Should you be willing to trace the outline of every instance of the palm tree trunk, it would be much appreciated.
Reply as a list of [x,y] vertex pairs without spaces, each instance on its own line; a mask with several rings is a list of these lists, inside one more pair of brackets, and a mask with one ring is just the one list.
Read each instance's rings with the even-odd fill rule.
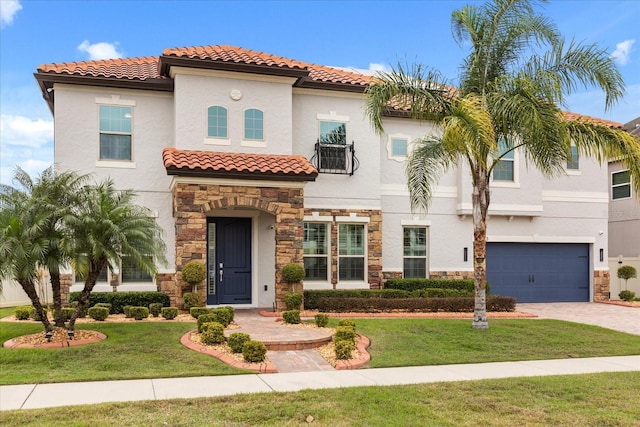
[[42,323],[44,326],[46,332],[53,331],[53,327],[49,321],[47,313],[41,303],[34,284],[32,280],[18,280],[19,283],[24,291],[30,299],[34,308]]
[[472,201],[472,207],[474,231],[474,283],[475,295],[474,316],[472,326],[473,329],[489,329],[487,317],[486,304],[486,219],[490,198],[489,177],[485,170],[476,170],[476,180],[473,188]]
[[65,327],[64,321],[62,315],[61,291],[60,286],[60,272],[50,272],[50,278],[52,289],[52,293],[54,308],[54,322],[56,327]]
[[106,259],[98,261],[88,273],[86,278],[84,287],[79,296],[77,306],[69,321],[68,330],[73,331],[75,326],[75,323],[81,312],[83,312],[89,302],[89,297],[96,283],[100,273],[108,261]]

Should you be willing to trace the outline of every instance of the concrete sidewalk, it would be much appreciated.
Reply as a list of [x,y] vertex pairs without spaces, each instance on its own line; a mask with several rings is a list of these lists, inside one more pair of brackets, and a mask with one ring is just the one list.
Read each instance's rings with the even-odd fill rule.
[[298,391],[304,389],[317,389],[362,386],[379,386],[521,377],[612,372],[640,371],[640,355],[628,356],[507,362],[369,369],[342,371],[322,371],[295,373],[261,374],[207,377],[175,378],[69,383],[16,385],[0,386],[0,410],[28,409],[111,402],[139,401],[222,396],[247,393]]

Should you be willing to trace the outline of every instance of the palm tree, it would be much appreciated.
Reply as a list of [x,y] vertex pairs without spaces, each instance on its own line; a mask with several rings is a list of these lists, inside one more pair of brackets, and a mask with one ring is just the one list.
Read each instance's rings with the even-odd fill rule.
[[406,70],[401,66],[389,73],[379,73],[376,82],[366,89],[365,111],[375,129],[380,135],[384,132],[382,118],[388,113],[423,120],[432,120],[441,127],[441,136],[431,135],[418,141],[419,146],[410,156],[406,169],[412,210],[427,210],[439,179],[446,170],[466,164],[470,170],[472,181],[472,207],[474,231],[474,265],[475,303],[473,328],[488,329],[486,313],[486,221],[490,200],[490,177],[502,158],[515,150],[522,152],[527,160],[549,178],[564,173],[563,167],[571,155],[571,143],[575,144],[581,155],[592,156],[600,160],[619,157],[626,163],[636,187],[640,190],[640,147],[629,134],[610,128],[600,122],[586,119],[568,120],[558,106],[565,106],[565,97],[579,86],[600,88],[606,95],[605,108],[611,107],[624,93],[624,82],[611,57],[597,46],[566,43],[551,22],[534,11],[535,0],[494,0],[480,6],[468,5],[452,13],[453,38],[463,47],[469,47],[469,53],[462,63],[458,88],[454,89],[438,72],[415,66]]
[[128,190],[116,191],[113,181],[109,180],[94,186],[88,186],[84,188],[81,202],[75,211],[64,220],[68,245],[67,250],[74,255],[73,264],[75,268],[85,279],[84,287],[80,294],[77,307],[68,324],[68,329],[73,330],[77,317],[87,306],[90,294],[94,287],[100,273],[104,268],[120,264],[122,257],[127,257],[135,265],[152,274],[156,274],[156,266],[154,260],[164,263],[165,244],[161,237],[163,231],[156,223],[148,209],[134,204],[135,192]]

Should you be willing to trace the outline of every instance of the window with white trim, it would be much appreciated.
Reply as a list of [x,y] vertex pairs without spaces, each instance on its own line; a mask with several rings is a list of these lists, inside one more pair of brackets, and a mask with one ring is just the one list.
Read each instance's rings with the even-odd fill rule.
[[264,138],[263,125],[264,127],[263,118],[264,114],[261,110],[257,109],[249,109],[244,111],[244,139],[249,140],[263,140]]
[[228,133],[227,130],[227,109],[221,106],[211,106],[207,108],[208,127],[207,136],[210,137],[227,138]]
[[567,170],[578,170],[579,168],[579,155],[578,150],[576,146],[571,146],[570,157],[567,162],[566,167]]
[[[106,265],[101,271],[98,276],[96,283],[108,283],[108,268]],[[76,270],[75,275],[75,281],[78,283],[84,283],[86,279],[86,274],[84,274]]]
[[406,157],[408,153],[408,139],[404,138],[391,138],[391,156],[396,157]]
[[122,283],[131,282],[151,282],[154,280],[151,276],[147,271],[142,269],[138,267],[131,261],[130,257],[122,257],[121,266],[121,275]]
[[427,278],[427,227],[403,227],[403,278]]
[[329,281],[329,258],[330,254],[329,245],[329,223],[304,222],[304,229],[303,247],[304,253],[303,257],[305,272],[305,281]]
[[514,163],[515,165],[514,150],[506,152],[511,148],[505,139],[500,139],[498,142],[498,156],[504,155],[496,163],[493,170],[493,181],[501,181],[514,182]]
[[630,174],[628,170],[622,170],[624,171],[613,172],[611,176],[611,188],[612,200],[626,199],[631,197],[631,179]]
[[346,223],[338,225],[338,259],[339,281],[365,281],[366,236],[365,224],[354,224]]
[[128,106],[99,105],[99,128],[100,132],[99,145],[99,160],[132,160],[132,107]]

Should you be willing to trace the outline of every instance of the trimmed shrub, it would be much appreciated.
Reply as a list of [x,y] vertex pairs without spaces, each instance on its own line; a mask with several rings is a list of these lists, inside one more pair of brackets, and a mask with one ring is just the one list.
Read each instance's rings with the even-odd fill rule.
[[66,308],[62,308],[61,311],[62,318],[64,322],[68,322],[71,318],[73,314],[75,311],[75,309],[70,307],[64,307]]
[[204,302],[204,298],[201,294],[197,293],[188,292],[183,294],[183,299],[185,310],[189,310],[194,307],[204,307],[205,303]]
[[356,336],[355,329],[349,326],[338,326],[335,333],[334,338],[334,342],[343,341],[350,341],[354,344],[356,340]]
[[198,284],[202,282],[206,277],[206,271],[204,266],[201,262],[193,260],[187,263],[183,266],[182,273],[182,280],[193,286]]
[[245,333],[233,333],[228,336],[227,342],[229,346],[234,353],[242,353],[243,349],[245,343],[251,340],[250,335]]
[[328,297],[339,298],[408,298],[412,296],[411,292],[402,290],[388,289],[378,290],[363,289],[359,290],[308,290],[304,291],[304,308],[313,310],[318,309],[318,302],[320,298]]
[[154,317],[158,317],[160,315],[162,307],[162,304],[160,303],[151,303],[149,306],[149,310],[150,314]]
[[[472,292],[474,291],[474,283],[473,279],[444,279],[426,278],[422,279],[414,278],[407,278],[403,279],[389,279],[385,282],[384,287],[386,289],[400,289],[410,291],[429,288],[453,289],[464,290]],[[487,293],[489,290],[489,286],[487,286]]]
[[123,313],[124,313],[126,318],[131,318],[130,308],[133,306],[127,305],[123,307]]
[[233,322],[235,315],[235,309],[231,306],[223,306],[222,309],[226,309],[229,312],[230,316],[230,323]]
[[97,307],[95,306],[88,309],[88,315],[93,319],[97,321],[105,321],[109,314],[109,312],[108,308],[104,307]]
[[[124,306],[138,306],[147,307],[152,303],[161,303],[165,306],[170,306],[170,301],[169,296],[163,292],[92,292],[89,297],[89,306],[94,306],[99,303],[112,303],[111,312],[115,314],[124,313]],[[78,300],[80,292],[70,292],[69,299],[70,303]]]
[[232,317],[228,309],[221,307],[219,307],[212,310],[211,313],[216,316],[217,320],[216,321],[220,323],[226,328],[231,322]]
[[197,321],[198,328],[198,332],[200,333],[204,332],[202,328],[204,324],[214,322],[219,323],[218,321],[218,317],[215,313],[207,312],[209,313],[202,314],[198,316]]
[[225,342],[224,330],[224,326],[217,322],[207,322],[202,325],[201,339],[202,343],[209,345],[214,344],[220,344]]
[[619,298],[622,300],[631,302],[632,301],[635,299],[635,292],[627,290],[624,290],[619,293]]
[[317,327],[326,327],[328,324],[329,320],[329,316],[326,314],[319,313],[314,316],[315,323]]
[[346,318],[348,319],[343,319],[339,320],[338,325],[339,326],[352,328],[354,332],[356,329],[356,325],[354,320],[352,319],[350,319]]
[[30,309],[30,318],[33,320],[37,321],[41,321],[42,320],[39,314],[35,308],[36,307],[31,306]]
[[[86,307],[79,313],[78,318],[83,318],[87,316],[88,312],[88,306],[84,306]],[[76,309],[78,305],[78,301],[72,301],[74,302],[70,302],[69,306],[75,310]]]
[[266,347],[263,343],[259,341],[249,340],[244,345],[242,351],[243,356],[244,360],[251,363],[255,363],[264,361],[267,351]]
[[17,320],[27,320],[30,318],[31,310],[32,307],[28,306],[24,306],[20,307],[16,307],[15,311],[14,313]]
[[291,310],[289,311],[285,311],[282,313],[284,321],[289,324],[297,324],[301,323],[300,315],[300,311],[298,310]]
[[112,314],[112,304],[110,303],[98,303],[93,306],[98,307],[104,307],[109,309],[109,313]]
[[132,318],[136,320],[141,320],[145,319],[149,317],[149,309],[146,307],[136,306],[132,306],[129,311]]
[[209,308],[203,307],[193,307],[190,309],[190,313],[193,318],[198,319],[199,316],[205,314],[209,314],[210,312]]
[[299,310],[302,304],[303,298],[303,294],[296,292],[290,292],[285,295],[284,300],[287,310]]
[[[318,310],[325,312],[388,312],[397,310],[401,310],[409,312],[474,312],[474,297],[458,297],[456,298],[395,298],[391,299],[383,298],[320,298]],[[516,298],[499,296],[487,296],[487,311],[515,311]]]
[[304,279],[305,275],[305,271],[303,266],[299,264],[293,263],[285,265],[282,269],[282,279],[285,283],[292,284],[299,283]]
[[353,341],[343,340],[335,342],[334,346],[334,350],[336,359],[341,360],[347,360],[351,358],[352,353],[355,348],[355,345]]
[[474,291],[458,289],[434,288],[426,288],[424,289],[419,289],[411,292],[411,296],[415,297],[428,298],[436,298],[459,297],[467,297],[474,296]]
[[168,320],[171,320],[178,316],[178,309],[175,307],[162,307],[161,309],[161,313],[162,317]]

